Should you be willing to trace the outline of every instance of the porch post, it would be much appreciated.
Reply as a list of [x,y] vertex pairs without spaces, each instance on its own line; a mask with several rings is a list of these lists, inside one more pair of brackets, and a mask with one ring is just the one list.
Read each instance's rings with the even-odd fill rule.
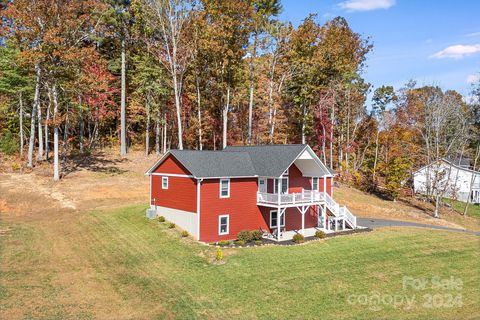
[[277,179],[277,198],[278,206],[280,206],[281,202],[281,179],[279,179],[281,178]]
[[329,228],[327,224],[327,218],[326,207],[325,203],[322,207],[323,220],[323,224],[324,228],[328,230]]
[[305,213],[306,211],[304,206],[302,206],[301,214],[302,216],[302,235],[305,236],[305,220],[304,216],[305,218]]
[[345,230],[345,219],[342,219],[342,230]]
[[282,210],[279,206],[277,212],[277,241],[281,240],[280,239],[280,230],[281,228],[280,229],[281,222]]

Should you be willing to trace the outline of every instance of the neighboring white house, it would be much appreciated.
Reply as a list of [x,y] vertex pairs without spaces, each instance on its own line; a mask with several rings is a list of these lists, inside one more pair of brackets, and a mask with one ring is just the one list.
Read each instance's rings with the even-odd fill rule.
[[414,191],[419,194],[437,194],[436,190],[445,197],[465,202],[469,199],[471,203],[480,203],[480,172],[456,165],[449,161],[442,159],[441,161],[425,166],[413,173]]

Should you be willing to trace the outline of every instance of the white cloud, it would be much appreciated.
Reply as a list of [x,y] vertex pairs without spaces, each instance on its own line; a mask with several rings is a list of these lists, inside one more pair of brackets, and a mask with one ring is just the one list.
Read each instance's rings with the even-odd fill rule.
[[430,58],[439,58],[437,59],[446,58],[450,58],[459,59],[464,57],[470,55],[477,53],[480,53],[480,44],[476,44],[472,45],[456,45],[450,46],[442,50],[431,55]]
[[475,37],[480,36],[480,32],[475,32],[471,33],[465,35],[468,37]]
[[338,4],[341,8],[348,11],[367,11],[379,9],[387,9],[395,5],[395,0],[347,0]]
[[470,84],[472,83],[476,83],[474,82],[480,81],[480,73],[476,74],[471,74],[467,76],[466,81],[466,82]]

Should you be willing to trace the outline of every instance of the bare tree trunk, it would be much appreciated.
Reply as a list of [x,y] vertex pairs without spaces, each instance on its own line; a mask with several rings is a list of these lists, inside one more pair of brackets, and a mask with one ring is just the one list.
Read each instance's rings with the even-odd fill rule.
[[222,142],[223,149],[225,149],[227,145],[227,134],[228,118],[228,114],[230,98],[230,89],[229,87],[227,88],[226,103],[223,109],[223,144]]
[[41,69],[38,64],[35,66],[36,72],[36,80],[34,100],[33,103],[31,117],[30,136],[29,141],[28,160],[27,167],[32,168],[33,166],[33,154],[35,135],[35,120],[39,102],[40,86]]
[[435,196],[435,203],[434,216],[435,218],[439,218],[439,213],[440,199],[440,195],[438,194],[436,195]]
[[45,160],[48,160],[49,158],[49,140],[48,129],[48,125],[50,118],[51,98],[51,93],[49,88],[47,88],[48,98],[49,96],[49,102],[47,106],[45,122],[44,128],[45,140]]
[[[472,194],[473,185],[475,181],[475,174],[472,173],[472,175],[470,183],[469,193],[467,199],[467,203],[466,201],[463,213],[464,216],[467,216],[468,209],[470,202],[470,201]],[[476,149],[474,163],[473,167],[473,171],[475,171],[477,168],[477,163],[480,157],[480,144],[478,144]]]
[[83,113],[82,96],[80,95],[78,96],[79,104],[79,143],[80,153],[83,153],[84,151],[84,126]]
[[248,116],[249,114],[248,123],[248,137],[247,141],[248,145],[251,145],[252,141],[252,134],[253,108],[254,88],[254,84],[252,79],[250,86],[249,101],[249,109]]
[[149,147],[150,137],[150,107],[149,102],[147,97],[146,100],[146,111],[147,117],[146,121],[145,144],[145,153],[147,157],[149,155],[149,151],[150,145]]
[[333,140],[334,132],[335,114],[335,100],[334,98],[332,105],[331,116],[331,120],[330,139],[330,168],[333,169]]
[[202,131],[202,126],[201,107],[201,98],[199,82],[198,77],[196,81],[197,91],[197,103],[198,111],[197,109],[198,115],[198,136],[199,150],[203,150]]
[[[156,155],[159,155],[160,153],[160,118],[159,114],[156,118],[155,122],[155,145]],[[163,142],[163,139],[162,140]]]
[[42,121],[41,106],[40,101],[37,105],[38,110],[37,111],[38,122],[37,120],[38,128],[38,149],[37,160],[39,160],[39,161],[44,159],[44,149],[43,140],[42,125]]
[[68,141],[69,119],[68,121],[69,109],[67,104],[66,114],[65,119],[63,136],[62,151],[62,161],[65,162],[67,153]]
[[162,154],[165,154],[167,151],[167,127],[166,116],[166,112],[163,116],[163,139]]
[[377,164],[378,158],[379,136],[379,128],[377,128],[375,144],[375,151],[374,160],[372,176],[372,180],[375,181],[376,171]]
[[306,118],[305,120],[306,114],[306,109],[305,105],[302,105],[302,123],[301,130],[302,140],[302,144],[304,144],[306,143],[305,130],[305,124]]
[[20,157],[23,158],[24,144],[24,137],[23,118],[23,102],[22,93],[20,90],[19,97],[19,124],[20,144]]
[[121,132],[120,139],[121,147],[120,154],[124,157],[127,153],[126,138],[126,70],[125,45],[125,41],[126,40],[122,39],[121,48]]
[[53,113],[54,129],[54,175],[53,180],[57,182],[60,178],[59,157],[59,130],[57,121],[58,111],[58,101],[56,85],[54,84],[52,87],[52,93],[54,109]]

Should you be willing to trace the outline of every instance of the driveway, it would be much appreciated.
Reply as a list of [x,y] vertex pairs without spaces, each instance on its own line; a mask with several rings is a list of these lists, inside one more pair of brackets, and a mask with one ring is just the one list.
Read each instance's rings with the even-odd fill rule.
[[357,225],[370,228],[372,229],[384,227],[414,227],[432,229],[442,230],[449,231],[466,233],[475,235],[480,236],[480,232],[477,232],[469,230],[459,229],[447,227],[425,224],[403,221],[391,220],[372,218],[361,218],[357,217]]

